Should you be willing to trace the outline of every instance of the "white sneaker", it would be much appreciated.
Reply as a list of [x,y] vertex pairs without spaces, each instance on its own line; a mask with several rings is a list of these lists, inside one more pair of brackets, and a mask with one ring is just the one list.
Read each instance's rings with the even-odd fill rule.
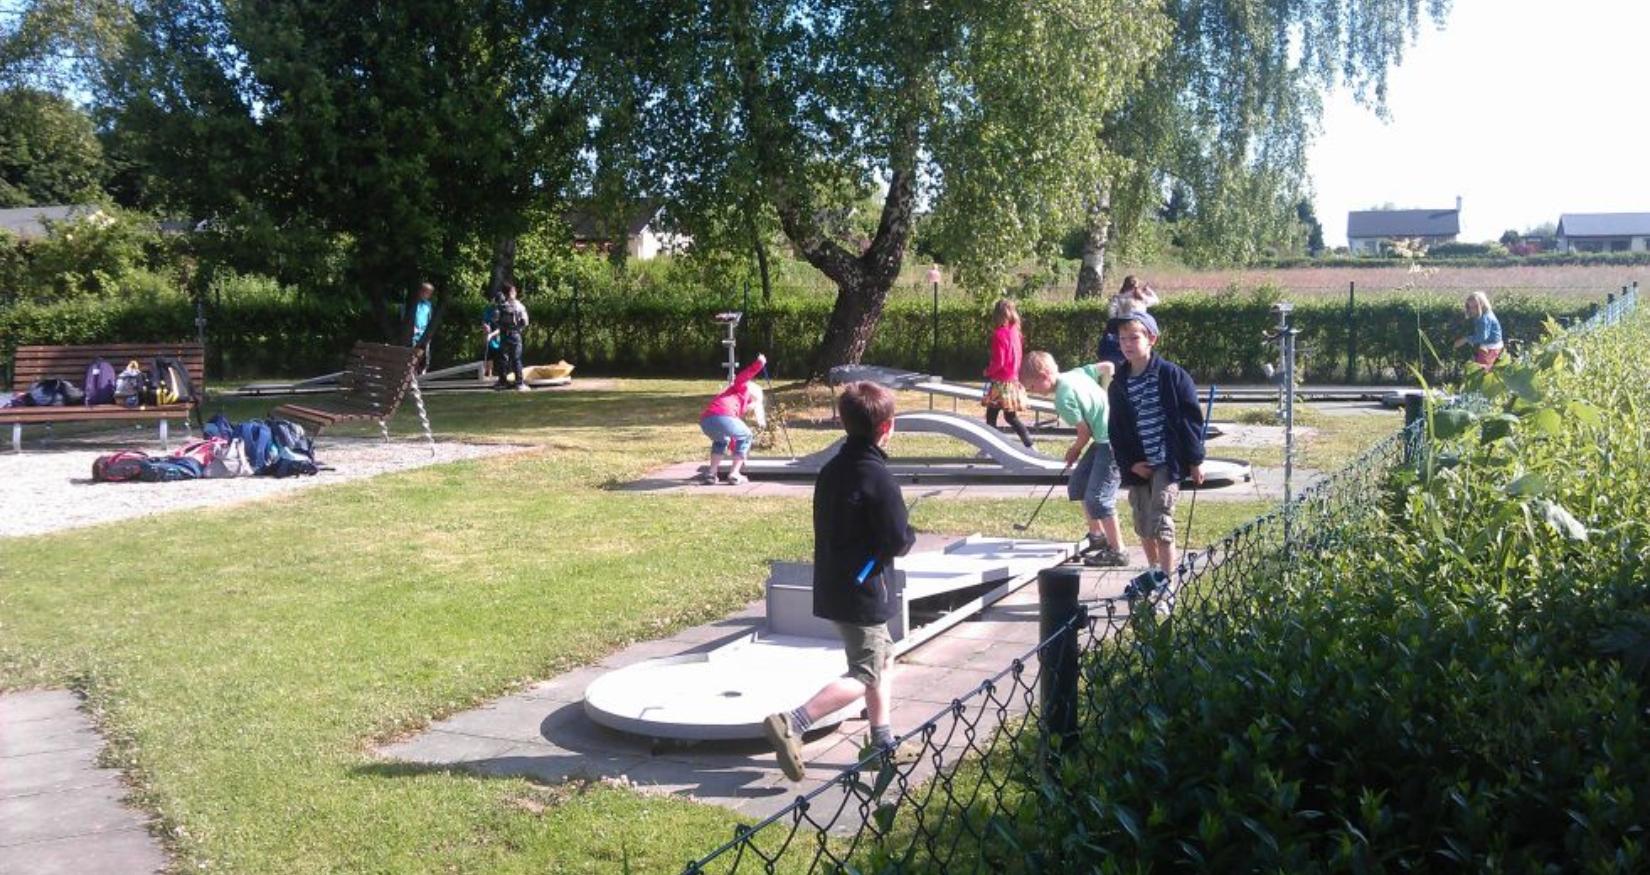
[[530,391],[530,387],[524,382],[519,384],[515,386],[515,391],[520,392],[526,392]]
[[748,478],[744,475],[739,473],[729,475],[726,481],[727,485],[737,486],[746,483]]

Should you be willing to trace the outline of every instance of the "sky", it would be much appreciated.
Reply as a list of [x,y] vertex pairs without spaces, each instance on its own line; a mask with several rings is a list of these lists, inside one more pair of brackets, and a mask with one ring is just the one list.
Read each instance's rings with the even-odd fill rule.
[[1650,212],[1650,0],[1456,0],[1442,31],[1424,22],[1419,40],[1390,74],[1387,122],[1340,90],[1326,97],[1322,130],[1308,157],[1317,211],[1329,246],[1346,245],[1346,213],[1390,203],[1399,208],[1453,208],[1457,195],[1463,199],[1460,241],[1496,240],[1508,228],[1522,231],[1570,212]]

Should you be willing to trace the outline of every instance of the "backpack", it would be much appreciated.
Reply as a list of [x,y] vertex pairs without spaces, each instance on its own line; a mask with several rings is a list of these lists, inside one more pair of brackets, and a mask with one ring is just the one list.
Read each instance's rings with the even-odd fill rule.
[[266,421],[272,433],[274,442],[278,449],[287,451],[291,455],[305,458],[314,462],[313,440],[308,436],[301,425],[281,418],[273,417]]
[[242,423],[235,429],[236,437],[240,440],[247,463],[254,474],[263,474],[274,462],[278,454],[271,430],[265,421],[253,419]]
[[203,478],[221,478],[235,476],[225,463],[225,459],[231,455],[231,439],[224,437],[209,437],[187,444],[172,454],[172,458],[191,458],[201,466]]
[[499,305],[497,315],[497,324],[501,332],[507,334],[513,334],[520,333],[524,326],[522,305],[517,301],[507,301]]
[[155,403],[163,405],[188,402],[193,400],[193,390],[187,370],[177,358],[169,356],[159,356],[154,359],[151,374],[155,392]]
[[204,436],[208,438],[222,438],[227,441],[234,441],[237,437],[236,428],[223,413],[218,413],[205,423],[202,429]]
[[136,360],[129,362],[117,376],[115,382],[115,402],[130,408],[136,408],[149,403],[153,403],[154,393],[152,382],[148,373],[143,370]]
[[27,393],[26,406],[46,407],[79,404],[83,401],[84,395],[80,388],[65,380],[51,378],[33,383]]
[[136,480],[141,476],[143,463],[150,459],[146,453],[136,450],[125,450],[100,456],[95,459],[92,466],[92,478],[94,482],[124,482]]
[[167,482],[200,479],[204,476],[204,467],[193,458],[183,457],[167,457],[165,458],[151,458],[142,462],[140,479],[145,482]]
[[83,385],[84,403],[89,406],[112,404],[115,400],[115,373],[110,363],[100,356],[92,361],[86,369]]
[[315,475],[319,470],[314,460],[313,440],[308,437],[301,425],[281,418],[271,417],[266,422],[271,433],[275,451],[274,459],[270,465],[256,473],[279,478],[300,475]]

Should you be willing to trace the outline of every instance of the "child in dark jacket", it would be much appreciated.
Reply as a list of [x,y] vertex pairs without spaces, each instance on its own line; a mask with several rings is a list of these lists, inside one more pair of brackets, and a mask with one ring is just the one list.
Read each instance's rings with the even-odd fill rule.
[[1141,540],[1149,564],[1167,574],[1173,570],[1174,508],[1181,481],[1188,477],[1200,485],[1203,480],[1204,443],[1201,436],[1203,418],[1192,379],[1184,369],[1152,352],[1159,335],[1156,320],[1146,312],[1131,314],[1119,327],[1119,341],[1124,359],[1109,388],[1109,436],[1123,484],[1127,486],[1135,531]]
[[819,690],[799,708],[767,716],[763,729],[786,775],[795,782],[804,778],[800,739],[813,722],[864,697],[874,745],[895,754],[891,727],[892,689],[889,674],[892,643],[886,622],[896,608],[884,579],[892,560],[908,552],[914,542],[900,488],[887,468],[885,448],[892,433],[895,404],[892,392],[872,382],[850,383],[840,395],[838,413],[848,436],[840,451],[821,470],[816,481],[813,508],[815,542],[813,591],[815,616],[835,622],[847,657],[847,673]]

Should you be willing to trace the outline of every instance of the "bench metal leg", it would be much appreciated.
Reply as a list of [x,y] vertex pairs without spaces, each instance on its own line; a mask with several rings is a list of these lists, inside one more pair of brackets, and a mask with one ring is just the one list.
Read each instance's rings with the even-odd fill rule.
[[159,440],[163,450],[168,449],[169,423],[164,419],[160,419],[158,425],[158,430]]
[[436,450],[430,423],[418,383],[415,379],[410,387],[418,417],[428,444],[431,456],[435,456]]
[[386,419],[380,418],[377,422],[383,438],[386,442],[390,442],[390,437]]
[[12,424],[12,447],[15,453],[21,453],[21,434],[22,430],[20,422]]

